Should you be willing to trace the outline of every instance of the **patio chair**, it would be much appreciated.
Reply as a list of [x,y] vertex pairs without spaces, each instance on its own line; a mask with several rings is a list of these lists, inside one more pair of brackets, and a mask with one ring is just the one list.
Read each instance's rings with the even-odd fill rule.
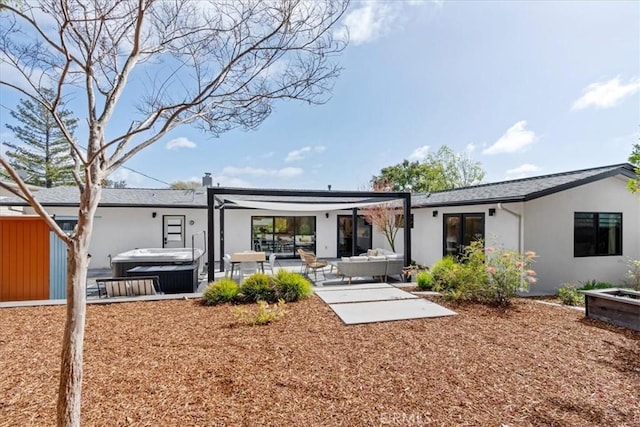
[[322,271],[323,275],[326,280],[326,276],[324,272],[324,268],[328,266],[328,262],[325,260],[318,260],[315,254],[309,253],[303,251],[304,255],[302,255],[304,259],[305,267],[305,271],[308,275],[309,270],[312,270],[314,274],[314,281],[317,281],[317,272],[318,270]]
[[275,274],[275,267],[276,259],[276,255],[277,254],[273,253],[269,256],[268,263],[265,267],[271,271],[271,274]]
[[314,254],[307,252],[302,249],[298,248],[300,249],[297,249],[297,252],[301,261],[301,266],[300,273],[302,274],[306,274],[308,270],[307,266],[306,265],[305,257],[308,253],[310,255],[314,255]]
[[258,272],[258,263],[256,262],[250,261],[248,262],[243,262],[239,263],[239,278],[241,283],[243,279],[244,281],[245,276],[249,276],[253,274]]
[[231,255],[226,253],[223,257],[224,268],[225,274],[225,278],[228,278],[231,274],[232,268],[231,259]]

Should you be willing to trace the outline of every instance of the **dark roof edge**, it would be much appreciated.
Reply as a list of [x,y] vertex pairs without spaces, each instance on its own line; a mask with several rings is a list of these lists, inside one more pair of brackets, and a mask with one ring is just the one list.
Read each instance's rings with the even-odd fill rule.
[[[511,203],[527,201],[535,199],[600,180],[618,175],[622,175],[632,179],[638,178],[634,171],[635,167],[627,162],[623,164],[587,169],[578,172],[596,169],[618,167],[615,169],[609,170],[589,177],[552,187],[551,188],[527,194],[521,197],[481,199],[466,201],[462,201],[447,203],[442,202],[430,204],[428,196],[424,203],[417,203],[412,206],[414,208],[429,208],[451,206],[462,206],[497,203]],[[523,181],[521,180],[514,180],[481,185],[486,186],[502,184],[506,182]],[[561,175],[562,174],[554,174],[546,177]],[[464,187],[467,189],[475,187]]]
[[458,191],[461,190],[473,189],[505,184],[543,179],[552,177],[575,174],[598,169],[603,169],[616,168],[616,170],[627,170],[632,174],[631,178],[636,176],[634,172],[635,167],[629,163],[620,163],[611,165],[587,168],[578,170],[560,172],[544,175],[540,175],[524,178],[500,181],[481,184],[455,188],[447,190],[435,191],[429,194],[435,194]]
[[637,178],[637,176],[634,172],[634,168],[631,164],[627,164],[613,165],[609,167],[619,166],[615,169],[603,172],[595,175],[552,187],[548,189],[528,194],[525,197],[525,201],[536,199],[542,197],[590,183],[618,175],[623,175],[632,178]]

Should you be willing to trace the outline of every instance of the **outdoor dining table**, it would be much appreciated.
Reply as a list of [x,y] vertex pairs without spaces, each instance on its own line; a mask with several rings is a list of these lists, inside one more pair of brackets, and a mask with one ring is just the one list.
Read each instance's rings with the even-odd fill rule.
[[261,271],[264,273],[264,263],[266,260],[266,252],[240,252],[232,254],[230,262],[231,264],[231,277],[233,277],[235,266],[240,264],[244,262],[257,262],[260,266]]

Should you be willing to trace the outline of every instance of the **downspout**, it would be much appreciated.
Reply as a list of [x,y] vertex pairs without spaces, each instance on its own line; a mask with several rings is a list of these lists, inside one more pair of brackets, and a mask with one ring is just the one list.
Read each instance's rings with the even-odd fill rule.
[[518,250],[520,253],[524,253],[524,231],[523,224],[524,220],[523,215],[503,206],[501,202],[497,204],[498,209],[503,210],[517,217],[518,221]]
[[[500,203],[497,204],[498,209],[503,210],[517,217],[518,219],[518,252],[523,255],[524,252],[524,232],[523,221],[524,223],[523,215],[505,207]],[[521,274],[520,283],[520,290],[525,290],[524,283],[525,279]]]

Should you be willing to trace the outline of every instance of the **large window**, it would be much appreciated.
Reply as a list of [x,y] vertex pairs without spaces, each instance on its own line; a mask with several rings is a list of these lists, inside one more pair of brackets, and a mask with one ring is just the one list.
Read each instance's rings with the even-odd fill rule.
[[281,257],[296,257],[299,248],[309,251],[315,252],[316,248],[316,216],[252,216],[252,233],[253,249],[259,251],[265,251],[267,254],[274,253]]
[[622,255],[622,213],[602,213],[576,212],[574,215],[574,257],[600,256],[615,255]]
[[464,213],[460,214],[443,214],[443,256],[451,255],[449,256],[461,257],[464,252],[464,248],[468,246],[475,241],[484,240],[485,234],[485,218],[484,213]]
[[69,216],[60,216],[54,215],[54,220],[61,229],[67,234],[71,234],[74,230],[78,222],[78,218]]

